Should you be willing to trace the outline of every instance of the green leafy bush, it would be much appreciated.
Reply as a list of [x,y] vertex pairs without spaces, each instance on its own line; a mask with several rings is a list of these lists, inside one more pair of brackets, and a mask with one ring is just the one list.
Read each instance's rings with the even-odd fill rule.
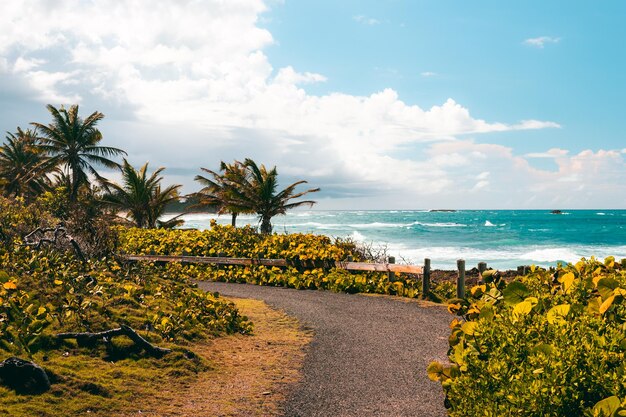
[[609,257],[602,263],[592,258],[551,271],[533,267],[531,273],[507,284],[493,270],[485,275],[485,283],[472,288],[468,300],[451,300],[448,309],[460,317],[451,322],[449,364],[432,362],[428,368],[429,377],[442,383],[450,416],[601,416],[624,415],[619,398],[626,398],[626,302],[626,259],[619,263]]
[[163,341],[182,342],[224,333],[248,333],[252,325],[240,314],[233,304],[222,299],[218,295],[200,291],[191,281],[162,276],[163,270],[150,264],[124,264],[110,258],[79,260],[72,251],[49,247],[38,250],[23,245],[23,236],[45,221],[54,225],[58,220],[36,205],[25,206],[19,201],[0,199],[0,221],[3,243],[0,247],[0,350],[16,354],[31,354],[50,345],[54,339],[49,336],[64,331],[102,331],[126,324],[141,332],[144,336],[156,342]]

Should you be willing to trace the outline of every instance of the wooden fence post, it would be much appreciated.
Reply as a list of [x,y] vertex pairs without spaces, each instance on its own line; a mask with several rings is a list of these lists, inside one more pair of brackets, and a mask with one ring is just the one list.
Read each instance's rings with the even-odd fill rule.
[[482,283],[482,277],[483,273],[487,268],[487,263],[485,262],[479,262],[478,265],[479,275],[479,279]]
[[423,276],[422,285],[422,298],[425,299],[429,297],[430,291],[430,276],[431,260],[425,257],[424,262]]
[[465,260],[461,259],[460,258],[457,262],[458,275],[457,280],[457,298],[464,298],[465,296]]
[[[394,282],[395,280],[395,273],[393,272],[388,272],[388,278],[390,282]],[[388,259],[388,263],[391,264],[395,264],[395,257],[391,256],[389,256]]]
[[517,267],[517,274],[521,276],[527,275],[526,274],[527,267],[522,265]]

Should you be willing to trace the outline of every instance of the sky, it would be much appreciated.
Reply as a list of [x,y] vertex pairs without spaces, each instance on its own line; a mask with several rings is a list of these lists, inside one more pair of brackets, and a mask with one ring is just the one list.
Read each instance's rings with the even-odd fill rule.
[[[124,148],[132,165],[166,166],[164,182],[183,184],[185,193],[200,188],[192,179],[204,167],[217,170],[221,161],[250,159],[277,168],[282,186],[303,178],[323,191],[315,194],[318,209],[419,209],[438,208],[517,209],[548,208],[626,208],[626,55],[624,51],[626,2],[540,1],[511,2],[483,1],[357,0],[128,0],[0,0],[0,130],[12,132],[33,122],[49,123],[46,105],[78,105],[84,118],[96,110],[106,114],[99,126],[104,136],[102,144]],[[103,174],[115,179],[118,173],[103,170]]]

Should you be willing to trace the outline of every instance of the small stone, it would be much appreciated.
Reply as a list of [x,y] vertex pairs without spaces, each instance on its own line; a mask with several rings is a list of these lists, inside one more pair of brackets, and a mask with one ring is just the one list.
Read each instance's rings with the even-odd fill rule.
[[265,391],[267,392],[263,392],[262,395],[269,395],[272,393],[269,391]]

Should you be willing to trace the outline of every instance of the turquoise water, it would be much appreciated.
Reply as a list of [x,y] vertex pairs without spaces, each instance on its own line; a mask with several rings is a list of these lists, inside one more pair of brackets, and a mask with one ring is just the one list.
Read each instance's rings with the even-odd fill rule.
[[[273,219],[275,232],[297,232],[323,234],[338,237],[349,237],[363,243],[387,247],[389,253],[410,262],[421,264],[424,258],[430,258],[435,268],[455,269],[456,259],[465,259],[469,268],[478,262],[483,261],[495,268],[506,269],[529,264],[552,266],[559,262],[574,262],[583,257],[607,257],[626,258],[626,210],[569,210],[560,215],[551,214],[549,210],[466,210],[454,212],[419,211],[296,211]],[[219,223],[230,224],[230,217],[200,214],[185,215],[186,227],[205,229],[209,227],[210,218],[215,218]],[[239,216],[238,225],[251,224],[257,226],[256,216]]]

